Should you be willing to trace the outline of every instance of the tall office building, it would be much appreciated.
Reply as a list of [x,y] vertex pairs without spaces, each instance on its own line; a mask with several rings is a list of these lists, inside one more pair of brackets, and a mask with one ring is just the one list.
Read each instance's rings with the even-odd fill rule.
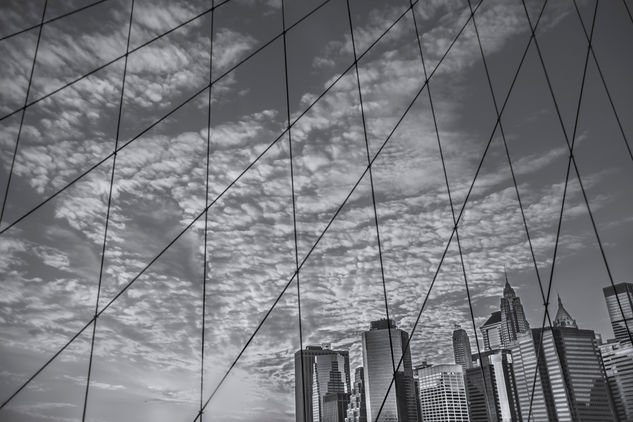
[[[565,309],[559,297],[559,308],[552,328],[532,329],[530,333],[520,335],[512,351],[513,361],[521,412],[523,420],[542,421],[614,421],[614,416],[605,375],[594,332],[578,328],[575,321]],[[532,401],[531,394],[536,371],[535,393]]]
[[515,341],[519,335],[528,331],[530,327],[527,320],[519,297],[517,297],[513,289],[510,285],[506,273],[505,280],[506,281],[500,307],[501,315],[501,341],[504,348],[508,347]]
[[456,364],[444,364],[417,369],[417,373],[420,387],[420,396],[421,420],[425,422],[469,422],[468,405],[464,381],[463,366]]
[[472,355],[469,337],[467,333],[461,326],[456,324],[455,329],[452,336],[454,357],[455,363],[461,365],[465,370],[472,367]]
[[[365,390],[368,420],[375,422],[384,399],[384,404],[377,421],[384,422],[417,422],[418,418],[415,397],[415,392],[410,351],[407,345],[409,336],[405,331],[398,329],[393,321],[384,320],[371,321],[370,330],[362,333],[362,346],[364,370]],[[398,365],[401,357],[404,361],[395,375],[395,381],[388,394],[387,392],[394,376],[393,367]],[[389,344],[393,343],[393,361]]]
[[[622,341],[630,341],[630,336],[633,331],[633,283],[620,283],[613,286],[605,287],[603,290],[609,315],[614,333],[616,339]],[[621,305],[622,310],[619,309]]]
[[475,367],[466,370],[465,378],[470,417],[470,422],[511,422],[520,420],[519,401],[516,388],[511,351],[506,349],[482,352],[480,360]]
[[[328,343],[321,346],[307,346],[305,350],[295,352],[295,406],[297,422],[342,422],[341,411],[343,416],[346,409],[350,390],[350,380],[349,355],[348,351],[342,351],[332,350]],[[301,359],[303,355],[303,366]]]
[[633,345],[629,342],[614,342],[602,345],[601,344],[600,349],[610,391],[611,392],[616,412],[620,421],[633,421]]
[[486,322],[480,327],[482,334],[484,345],[484,350],[497,350],[503,348],[501,337],[501,311],[493,312]]
[[364,371],[363,367],[357,367],[355,373],[354,382],[347,410],[345,422],[367,422],[366,403],[364,381]]

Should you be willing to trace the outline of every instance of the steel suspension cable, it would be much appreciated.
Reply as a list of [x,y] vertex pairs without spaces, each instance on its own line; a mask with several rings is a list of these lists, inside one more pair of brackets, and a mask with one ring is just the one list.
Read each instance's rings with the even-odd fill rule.
[[[597,58],[593,46],[591,44],[590,50],[603,86],[615,118],[624,143],[630,158],[633,162],[633,153],[631,147],[624,130],[619,116],[616,110],[614,102]],[[587,42],[589,42],[589,36],[577,4],[577,0],[573,0],[574,6],[582,28],[583,32],[585,35]]]
[[[99,312],[97,318],[103,313],[115,302],[174,244],[216,203],[273,147],[286,134],[286,129],[274,140],[219,193],[211,203],[204,209],[186,226],[125,285]],[[1,410],[47,367],[71,344],[92,324],[94,317],[79,330],[61,347],[32,375],[0,405]],[[329,85],[291,124],[291,128],[300,121],[343,77],[353,66],[353,62],[340,74]],[[366,54],[405,16],[409,9],[407,9],[384,31],[368,47],[359,57],[359,61]],[[449,46],[437,65],[441,64],[454,44],[455,39]],[[461,33],[468,21],[467,21],[459,32]],[[305,17],[294,24],[296,25],[306,17]],[[430,76],[432,77],[437,67]],[[416,0],[415,4],[421,0]]]
[[[522,220],[529,246],[532,260],[535,270],[539,288],[544,305],[544,319],[546,316],[550,328],[553,326],[548,308],[550,299],[545,297],[544,291],[533,247],[525,213],[518,186],[504,130],[502,120],[500,116],[498,106],[494,92],[490,70],[488,66],[482,43],[481,38],[475,18],[473,17],[473,24],[484,69],[495,113],[499,119],[499,128],[506,156],[510,170],[515,191],[517,198]],[[571,392],[567,379],[563,378],[563,383],[566,394]],[[555,345],[555,351],[558,359],[562,364],[559,348]],[[469,6],[472,11],[471,0],[468,0]]]
[[[546,303],[548,306],[551,295],[551,290],[553,283],[553,278],[558,250],[564,212],[565,203],[567,196],[569,181],[577,130],[582,102],[585,86],[590,52],[591,42],[593,38],[598,7],[598,2],[596,0],[589,40],[584,65],[579,95],[576,111],[571,145],[570,148],[560,212],[558,220],[557,229],[547,293]],[[539,335],[537,351],[537,361],[532,384],[528,417],[529,422],[532,416],[533,405],[537,378],[541,361],[544,357],[543,341],[545,336],[546,308],[543,318]],[[542,59],[538,42],[535,36],[535,44],[540,59]],[[567,387],[565,392],[567,399],[571,398],[569,389]],[[528,22],[531,27],[531,22],[526,8],[524,9],[528,18]],[[561,119],[561,124],[566,137],[566,133]],[[540,62],[545,70],[544,61]],[[549,85],[549,75],[546,79]],[[558,106],[556,102],[555,105],[558,111]],[[579,173],[577,178],[580,179]]]
[[[497,128],[500,122],[500,117],[504,112],[519,75],[524,63],[531,44],[534,39],[534,34],[531,34],[527,44],[524,49],[521,60],[518,65],[496,121],[484,150],[472,181],[457,219],[457,224],[460,221],[475,184],[492,141]],[[455,226],[454,226],[433,276],[426,294],[413,326],[412,331],[406,346],[408,348],[420,321],[420,320],[438,276],[440,270],[455,233]],[[540,11],[534,27],[536,29],[540,23],[547,1],[545,1]],[[396,379],[392,378],[387,394],[384,396],[378,416],[385,404],[386,399]],[[404,357],[401,357],[398,364],[398,368],[402,365]],[[481,2],[475,7],[475,13],[481,4]]]
[[[464,24],[443,54],[435,68],[423,84],[411,101],[385,140],[379,148],[369,164],[357,180],[355,184],[339,206],[323,230],[302,261],[299,267],[301,269],[316,248],[361,182],[367,173],[370,167],[379,156],[422,92],[448,54],[470,20],[470,17]],[[262,326],[294,279],[294,274],[288,281],[260,322],[240,351],[211,394],[205,404],[205,408],[209,404],[217,392],[261,328]],[[455,231],[452,231],[446,247],[444,251],[440,262],[443,261]],[[411,336],[403,348],[404,350],[408,349],[411,338]],[[398,19],[399,21],[410,10],[410,6]],[[401,365],[405,354],[403,354],[396,369]],[[393,376],[389,389],[390,389],[395,378]],[[482,161],[486,154],[488,148],[486,148]],[[385,399],[390,391],[388,390]],[[481,1],[477,7],[481,6]],[[466,199],[467,202],[470,191]],[[413,5],[417,4],[416,0]],[[390,28],[394,26],[393,23]]]
[[298,241],[298,235],[296,213],[296,203],[295,184],[292,142],[291,119],[291,111],[289,91],[289,77],[288,62],[287,39],[285,11],[285,1],[281,0],[282,30],[283,28],[283,50],[285,85],[286,113],[287,123],[286,129],[288,137],[289,164],[291,188],[292,215],[293,227],[294,252],[297,300],[298,322],[298,330],[300,345],[301,374],[302,404],[303,417],[306,422],[309,418],[306,406],[306,400],[312,399],[306,397],[305,377],[306,377],[304,357],[303,335],[301,301],[300,269],[299,266]]
[[44,20],[39,24],[33,25],[14,32],[4,36],[0,37],[0,42],[11,38],[34,29],[62,19],[85,10],[102,3],[109,1],[110,0],[98,0],[94,2],[70,11],[50,19]]
[[[201,351],[200,374],[200,394],[199,399],[200,421],[202,421],[202,409],[204,397],[204,381],[205,349],[206,314],[207,280],[208,264],[208,226],[209,192],[210,159],[211,149],[211,129],[212,95],[212,86],[210,85],[208,89],[207,108],[207,139],[206,162],[205,193],[204,234],[203,239],[204,243],[203,250],[203,269],[202,292],[201,332]],[[209,63],[209,81],[211,85],[213,79],[214,26],[215,10],[214,12],[215,0],[212,0],[212,11],[210,17],[210,34]]]
[[[4,115],[0,116],[0,121],[10,117],[21,111],[34,105],[66,89],[80,81],[115,63],[127,55],[123,54],[85,73],[74,79],[26,104],[22,107],[14,110]],[[219,7],[224,5],[234,0],[224,0],[213,7],[208,9],[160,34],[152,38],[129,51],[128,54],[132,54],[152,43],[205,16],[205,15]]]
[[[92,330],[90,350],[86,383],[82,415],[82,422],[85,422],[87,410],[88,400],[91,378],[94,351],[100,299],[104,269],[105,257],[112,201],[112,197],[116,167],[117,154],[114,154],[112,164],[106,213],[100,263],[97,294],[96,297],[94,315],[92,325]],[[119,103],[114,150],[115,152],[118,147],[120,132],[124,99],[128,59],[126,54],[124,62]],[[131,5],[127,37],[126,52],[129,51],[134,10],[135,0],[131,0]]]
[[[556,112],[557,117],[562,130],[565,142],[570,152],[570,159],[577,177],[583,199],[589,215],[591,223],[609,279],[611,286],[615,289],[615,285],[610,267],[607,260],[606,255],[588,199],[578,166],[573,152],[573,148],[578,121],[578,116],[576,116],[571,143],[563,122],[559,106],[555,96],[547,68],[544,61],[538,41],[535,36],[535,46],[537,50],[539,61],[543,70]],[[631,342],[633,342],[633,336],[626,320],[624,319],[625,325]],[[621,314],[624,318],[624,312],[619,297],[616,295],[618,306]],[[525,0],[522,0],[525,12],[528,18],[528,23],[532,29],[531,21],[525,4]],[[590,50],[592,37],[590,33],[586,62],[588,63],[588,58]],[[594,13],[594,22],[592,22],[592,33],[596,17],[599,0],[596,0],[596,10]],[[633,307],[633,300],[629,295],[628,299],[630,307]],[[579,115],[580,103],[579,101],[577,113]]]
[[631,11],[626,1],[627,0],[622,0],[622,2],[624,6],[630,21],[633,25],[633,16]]
[[[361,85],[356,47],[353,24],[349,0],[346,0],[347,12],[349,22],[352,48],[360,108],[365,146],[367,160],[373,210],[377,244],[383,290],[385,311],[388,330],[388,334],[393,375],[395,377],[396,373],[393,343],[391,329],[391,321],[389,312],[388,299],[384,269],[378,217],[375,194],[375,190],[373,176],[366,122]],[[402,349],[402,353],[406,352]]]
[[[18,152],[19,145],[25,117],[25,110],[23,107],[21,115],[19,126],[8,175],[4,191],[4,195],[0,212],[0,228],[1,226],[6,206],[15,163]],[[32,84],[33,76],[43,29],[43,24],[48,3],[48,0],[45,0],[42,11],[41,22],[39,28],[33,59],[28,79],[27,89],[25,95],[25,99],[24,103],[27,104]]]
[[[0,231],[0,236],[42,207],[76,183],[111,158],[114,154],[119,152],[140,138],[163,121],[171,116],[187,104],[191,102],[206,90],[220,81],[246,62],[272,44],[284,34],[280,33],[252,52],[219,76],[214,79],[211,83],[201,88],[168,112],[152,123],[129,140],[120,146],[118,150],[106,156],[86,170],[78,175],[58,190],[2,229]],[[305,20],[332,0],[325,0],[285,30],[287,31],[295,27]],[[232,0],[226,0],[223,4],[227,2]],[[215,8],[219,7],[221,5],[216,5]]]

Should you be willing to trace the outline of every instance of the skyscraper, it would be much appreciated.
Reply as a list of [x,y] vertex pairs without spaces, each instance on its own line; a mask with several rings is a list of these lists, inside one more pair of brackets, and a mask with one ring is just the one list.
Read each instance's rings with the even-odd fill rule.
[[[594,332],[578,328],[575,321],[566,310],[559,298],[557,315],[552,328],[532,329],[530,334],[521,335],[512,351],[522,419],[536,421],[613,421],[614,417],[604,372]],[[535,372],[537,372],[534,399],[530,400]]]
[[465,389],[463,369],[461,365],[455,364],[444,364],[417,369],[417,371],[420,387],[420,406],[422,415],[421,419],[425,422],[468,422],[469,418],[467,398]]
[[[375,421],[384,399],[385,401],[378,422],[416,422],[418,418],[415,397],[415,392],[410,351],[407,345],[409,336],[405,331],[398,329],[393,321],[384,320],[371,321],[370,330],[362,333],[362,344],[367,415],[368,420]],[[386,394],[394,376],[394,368],[403,356],[403,362],[395,376],[395,381],[388,395]],[[393,362],[389,344],[393,343]]]
[[363,367],[358,367],[355,371],[354,383],[347,410],[345,422],[367,422],[366,403],[364,381],[364,371]]
[[633,345],[629,342],[614,342],[599,346],[603,361],[608,383],[613,399],[615,409],[620,421],[633,421]]
[[[615,287],[611,286],[603,288],[603,292],[605,299],[615,338],[621,341],[630,341],[630,334],[633,330],[633,283],[618,283]],[[620,309],[621,305],[622,311]]]
[[465,370],[472,367],[472,355],[469,337],[466,331],[456,324],[455,329],[452,336],[454,357],[455,363],[461,365]]
[[484,345],[484,350],[497,350],[503,348],[501,337],[501,311],[493,312],[486,322],[480,327],[482,334]]
[[[295,406],[297,422],[329,422],[333,421],[342,422],[343,418],[338,420],[341,409],[344,415],[350,390],[349,352],[332,350],[328,343],[321,346],[307,346],[305,350],[295,352]],[[303,355],[303,367],[301,360]],[[333,419],[335,414],[337,419]]]
[[500,350],[481,352],[481,362],[476,366],[467,370],[465,378],[470,417],[470,422],[511,422],[520,420],[519,402],[514,374],[512,356],[510,350],[504,349]]
[[527,332],[530,328],[527,320],[519,297],[517,297],[513,289],[510,285],[506,273],[505,278],[506,281],[500,307],[501,315],[501,322],[500,326],[501,332],[501,341],[504,348],[508,347],[517,339],[518,335]]

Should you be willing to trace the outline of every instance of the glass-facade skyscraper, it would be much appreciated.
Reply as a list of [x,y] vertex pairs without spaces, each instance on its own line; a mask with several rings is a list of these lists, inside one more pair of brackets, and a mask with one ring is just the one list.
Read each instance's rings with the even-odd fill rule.
[[465,370],[473,366],[472,357],[471,347],[469,337],[466,331],[459,326],[460,325],[455,325],[455,330],[453,331],[452,340],[453,345],[454,359],[455,363],[461,365]]
[[[328,343],[321,346],[308,346],[302,351],[295,352],[295,409],[297,422],[322,422],[343,421],[351,389],[350,384],[349,351],[331,350]],[[301,361],[303,355],[303,366]]]
[[[375,421],[380,410],[379,422],[417,422],[418,418],[410,350],[406,347],[409,339],[408,333],[396,327],[394,322],[383,319],[371,322],[370,330],[362,333],[362,346],[367,414],[368,420]],[[394,368],[403,356],[403,362],[395,376],[395,380],[388,395],[386,395],[394,375]],[[390,347],[390,341],[393,345],[393,362]],[[380,412],[384,397],[387,396],[383,407]]]
[[[603,288],[603,293],[605,298],[608,311],[615,338],[621,341],[631,341],[630,333],[633,332],[633,283],[620,283],[613,286]],[[621,305],[622,310],[619,309]]]
[[456,364],[444,364],[417,369],[418,380],[419,379],[421,418],[424,422],[443,422],[447,421],[462,422],[469,422],[469,417],[467,397],[465,388],[463,366]]
[[[560,422],[605,421],[615,420],[604,371],[595,335],[592,330],[579,329],[575,321],[565,309],[559,297],[559,308],[552,328],[532,329],[530,333],[520,336],[512,351],[517,388],[523,420],[531,420],[537,422],[555,420]],[[531,394],[535,371],[537,371],[534,397],[531,401]]]
[[465,375],[466,389],[469,404],[470,422],[511,422],[520,420],[519,403],[515,381],[511,351],[506,349],[481,352],[481,362],[477,360],[477,365],[467,370]]

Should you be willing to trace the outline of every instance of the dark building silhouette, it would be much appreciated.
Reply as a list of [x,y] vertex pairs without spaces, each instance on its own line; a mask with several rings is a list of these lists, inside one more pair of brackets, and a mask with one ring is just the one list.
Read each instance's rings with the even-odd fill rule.
[[363,367],[357,367],[355,373],[354,382],[347,410],[345,422],[367,422],[366,403],[364,381],[364,371]]
[[[362,344],[367,415],[368,420],[375,421],[384,398],[387,397],[379,417],[378,422],[417,422],[418,418],[410,350],[406,347],[409,336],[405,331],[398,329],[393,321],[384,320],[371,321],[370,330],[362,333]],[[394,361],[396,366],[402,357],[403,361],[395,375],[395,382],[388,395],[387,392],[391,381],[394,377]],[[393,363],[390,347],[390,334],[393,345]]]
[[[633,283],[620,283],[613,286],[602,288],[615,338],[621,341],[630,341],[630,334],[633,330]],[[622,310],[619,309],[621,305]]]
[[480,327],[482,334],[484,345],[484,350],[497,350],[502,348],[503,346],[501,338],[501,311],[493,312],[486,322]]
[[465,375],[466,387],[471,422],[507,422],[520,421],[519,402],[514,374],[511,351],[503,348],[503,350],[481,352],[481,362],[477,362],[476,366],[467,370]]
[[[318,422],[343,421],[351,389],[350,385],[349,352],[343,351],[331,350],[329,343],[321,346],[307,346],[305,350],[295,352],[295,409],[297,422]],[[301,359],[303,355],[303,374]]]
[[473,366],[471,346],[470,344],[469,337],[466,331],[456,324],[453,332],[452,339],[453,345],[454,359],[455,363],[461,365],[465,370]]
[[[592,330],[579,329],[575,321],[565,309],[559,297],[558,308],[553,328],[533,329],[520,337],[512,351],[513,361],[521,412],[523,420],[540,421],[614,421],[615,418],[595,334]],[[535,393],[532,402],[529,398],[536,370]]]

